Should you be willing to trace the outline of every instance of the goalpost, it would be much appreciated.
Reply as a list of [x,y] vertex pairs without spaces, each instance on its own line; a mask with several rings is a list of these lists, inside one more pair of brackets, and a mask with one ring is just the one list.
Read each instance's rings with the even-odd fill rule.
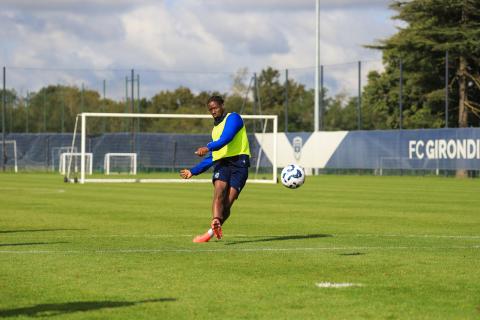
[[[16,140],[6,140],[4,141],[5,145],[5,153],[7,156],[7,162],[8,164],[8,160],[13,159],[14,171],[16,173],[18,173],[17,154],[17,149]],[[2,160],[1,159],[2,163],[4,160],[3,155],[4,157],[3,142],[0,142],[0,156]],[[12,149],[12,153],[8,152],[8,146],[11,145],[13,150]]]
[[[64,152],[66,153],[61,153],[59,163],[59,170],[62,175],[67,174],[69,167],[72,172],[78,172],[81,167],[81,164],[84,164],[83,170],[88,170],[87,173],[91,175],[93,172],[93,153],[84,153],[83,160],[81,162],[82,154],[77,152]],[[86,166],[85,164],[86,161]]]
[[[70,173],[73,173],[69,165],[66,171],[65,182],[92,183],[169,183],[212,182],[207,172],[201,176],[186,180],[179,177],[178,173],[179,169],[191,167],[202,160],[194,155],[195,148],[202,146],[211,140],[210,135],[213,119],[209,114],[151,114],[129,113],[86,113],[78,114],[72,142],[72,148],[79,143],[80,165],[79,176],[72,177]],[[277,141],[278,119],[277,115],[242,115],[250,142],[250,149],[252,154],[249,183],[277,183]],[[113,170],[106,165],[115,154],[130,159],[131,174],[137,174],[136,177],[117,175],[105,175]],[[92,153],[93,171],[93,176],[86,178],[88,153]],[[103,121],[108,121],[106,132],[94,129],[95,125]],[[145,125],[156,125],[144,131],[138,129],[140,121]],[[257,128],[260,121],[260,132],[250,132],[250,124]],[[76,139],[78,122],[80,139]],[[191,133],[188,128],[195,128],[197,124],[197,130]],[[132,123],[130,127],[124,126],[128,122]],[[164,132],[160,131],[165,127],[170,127]],[[198,127],[201,122],[201,133]]]
[[[137,153],[106,153],[104,160],[104,171],[106,175],[110,175],[112,167],[118,167],[122,169],[126,167],[130,175],[137,175]],[[127,164],[126,162],[119,159],[127,159]],[[125,171],[119,171],[120,173]]]
[[72,150],[70,146],[61,146],[59,147],[53,147],[51,152],[52,154],[52,158],[51,156],[52,161],[52,165],[51,169],[53,173],[54,171],[58,170],[61,174],[65,174],[64,169],[62,171],[62,154],[65,153],[78,153],[78,151],[76,147]]

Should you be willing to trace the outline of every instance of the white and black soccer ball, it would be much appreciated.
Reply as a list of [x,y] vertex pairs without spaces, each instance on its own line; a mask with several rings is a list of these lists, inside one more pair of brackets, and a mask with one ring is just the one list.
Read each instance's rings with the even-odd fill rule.
[[300,166],[293,164],[291,164],[284,168],[281,173],[281,181],[284,186],[288,188],[294,189],[299,187],[304,184],[305,180],[305,174],[304,170]]

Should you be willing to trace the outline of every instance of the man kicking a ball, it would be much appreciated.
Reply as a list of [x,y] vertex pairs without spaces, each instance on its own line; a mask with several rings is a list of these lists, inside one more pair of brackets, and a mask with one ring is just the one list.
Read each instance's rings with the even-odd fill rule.
[[230,113],[225,113],[223,97],[218,96],[213,96],[208,99],[207,104],[208,110],[214,119],[214,126],[212,130],[212,141],[205,146],[197,149],[195,154],[202,157],[208,154],[199,164],[190,169],[184,169],[180,171],[181,178],[188,179],[195,175],[200,175],[214,164],[214,171],[212,179],[214,187],[214,192],[212,208],[212,217],[211,227],[205,234],[194,237],[193,242],[208,242],[214,235],[218,239],[222,239],[222,225],[228,219],[232,205],[239,195],[246,182],[248,175],[248,168],[250,165],[250,150],[245,127],[242,119],[240,115],[234,112]]

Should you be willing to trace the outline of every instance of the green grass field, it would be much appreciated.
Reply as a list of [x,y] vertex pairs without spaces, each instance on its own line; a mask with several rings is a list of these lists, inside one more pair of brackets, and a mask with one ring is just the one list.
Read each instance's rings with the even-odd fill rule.
[[[46,174],[0,174],[0,318],[99,319],[480,319],[480,180],[463,180],[447,178],[347,176],[327,176],[309,177],[305,185],[298,190],[289,190],[280,185],[247,185],[224,228],[224,240],[201,244],[191,243],[194,235],[205,231],[209,223],[212,188],[210,184],[64,184],[60,175]],[[357,284],[351,287],[324,288],[317,285],[324,282]]]

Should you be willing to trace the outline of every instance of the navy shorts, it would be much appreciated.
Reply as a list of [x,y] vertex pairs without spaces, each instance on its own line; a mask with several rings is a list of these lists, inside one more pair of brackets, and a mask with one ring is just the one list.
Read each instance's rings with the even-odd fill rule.
[[220,161],[215,165],[212,180],[213,184],[216,180],[220,180],[226,182],[231,187],[237,190],[239,194],[245,185],[248,177],[248,166],[239,166],[227,161]]

